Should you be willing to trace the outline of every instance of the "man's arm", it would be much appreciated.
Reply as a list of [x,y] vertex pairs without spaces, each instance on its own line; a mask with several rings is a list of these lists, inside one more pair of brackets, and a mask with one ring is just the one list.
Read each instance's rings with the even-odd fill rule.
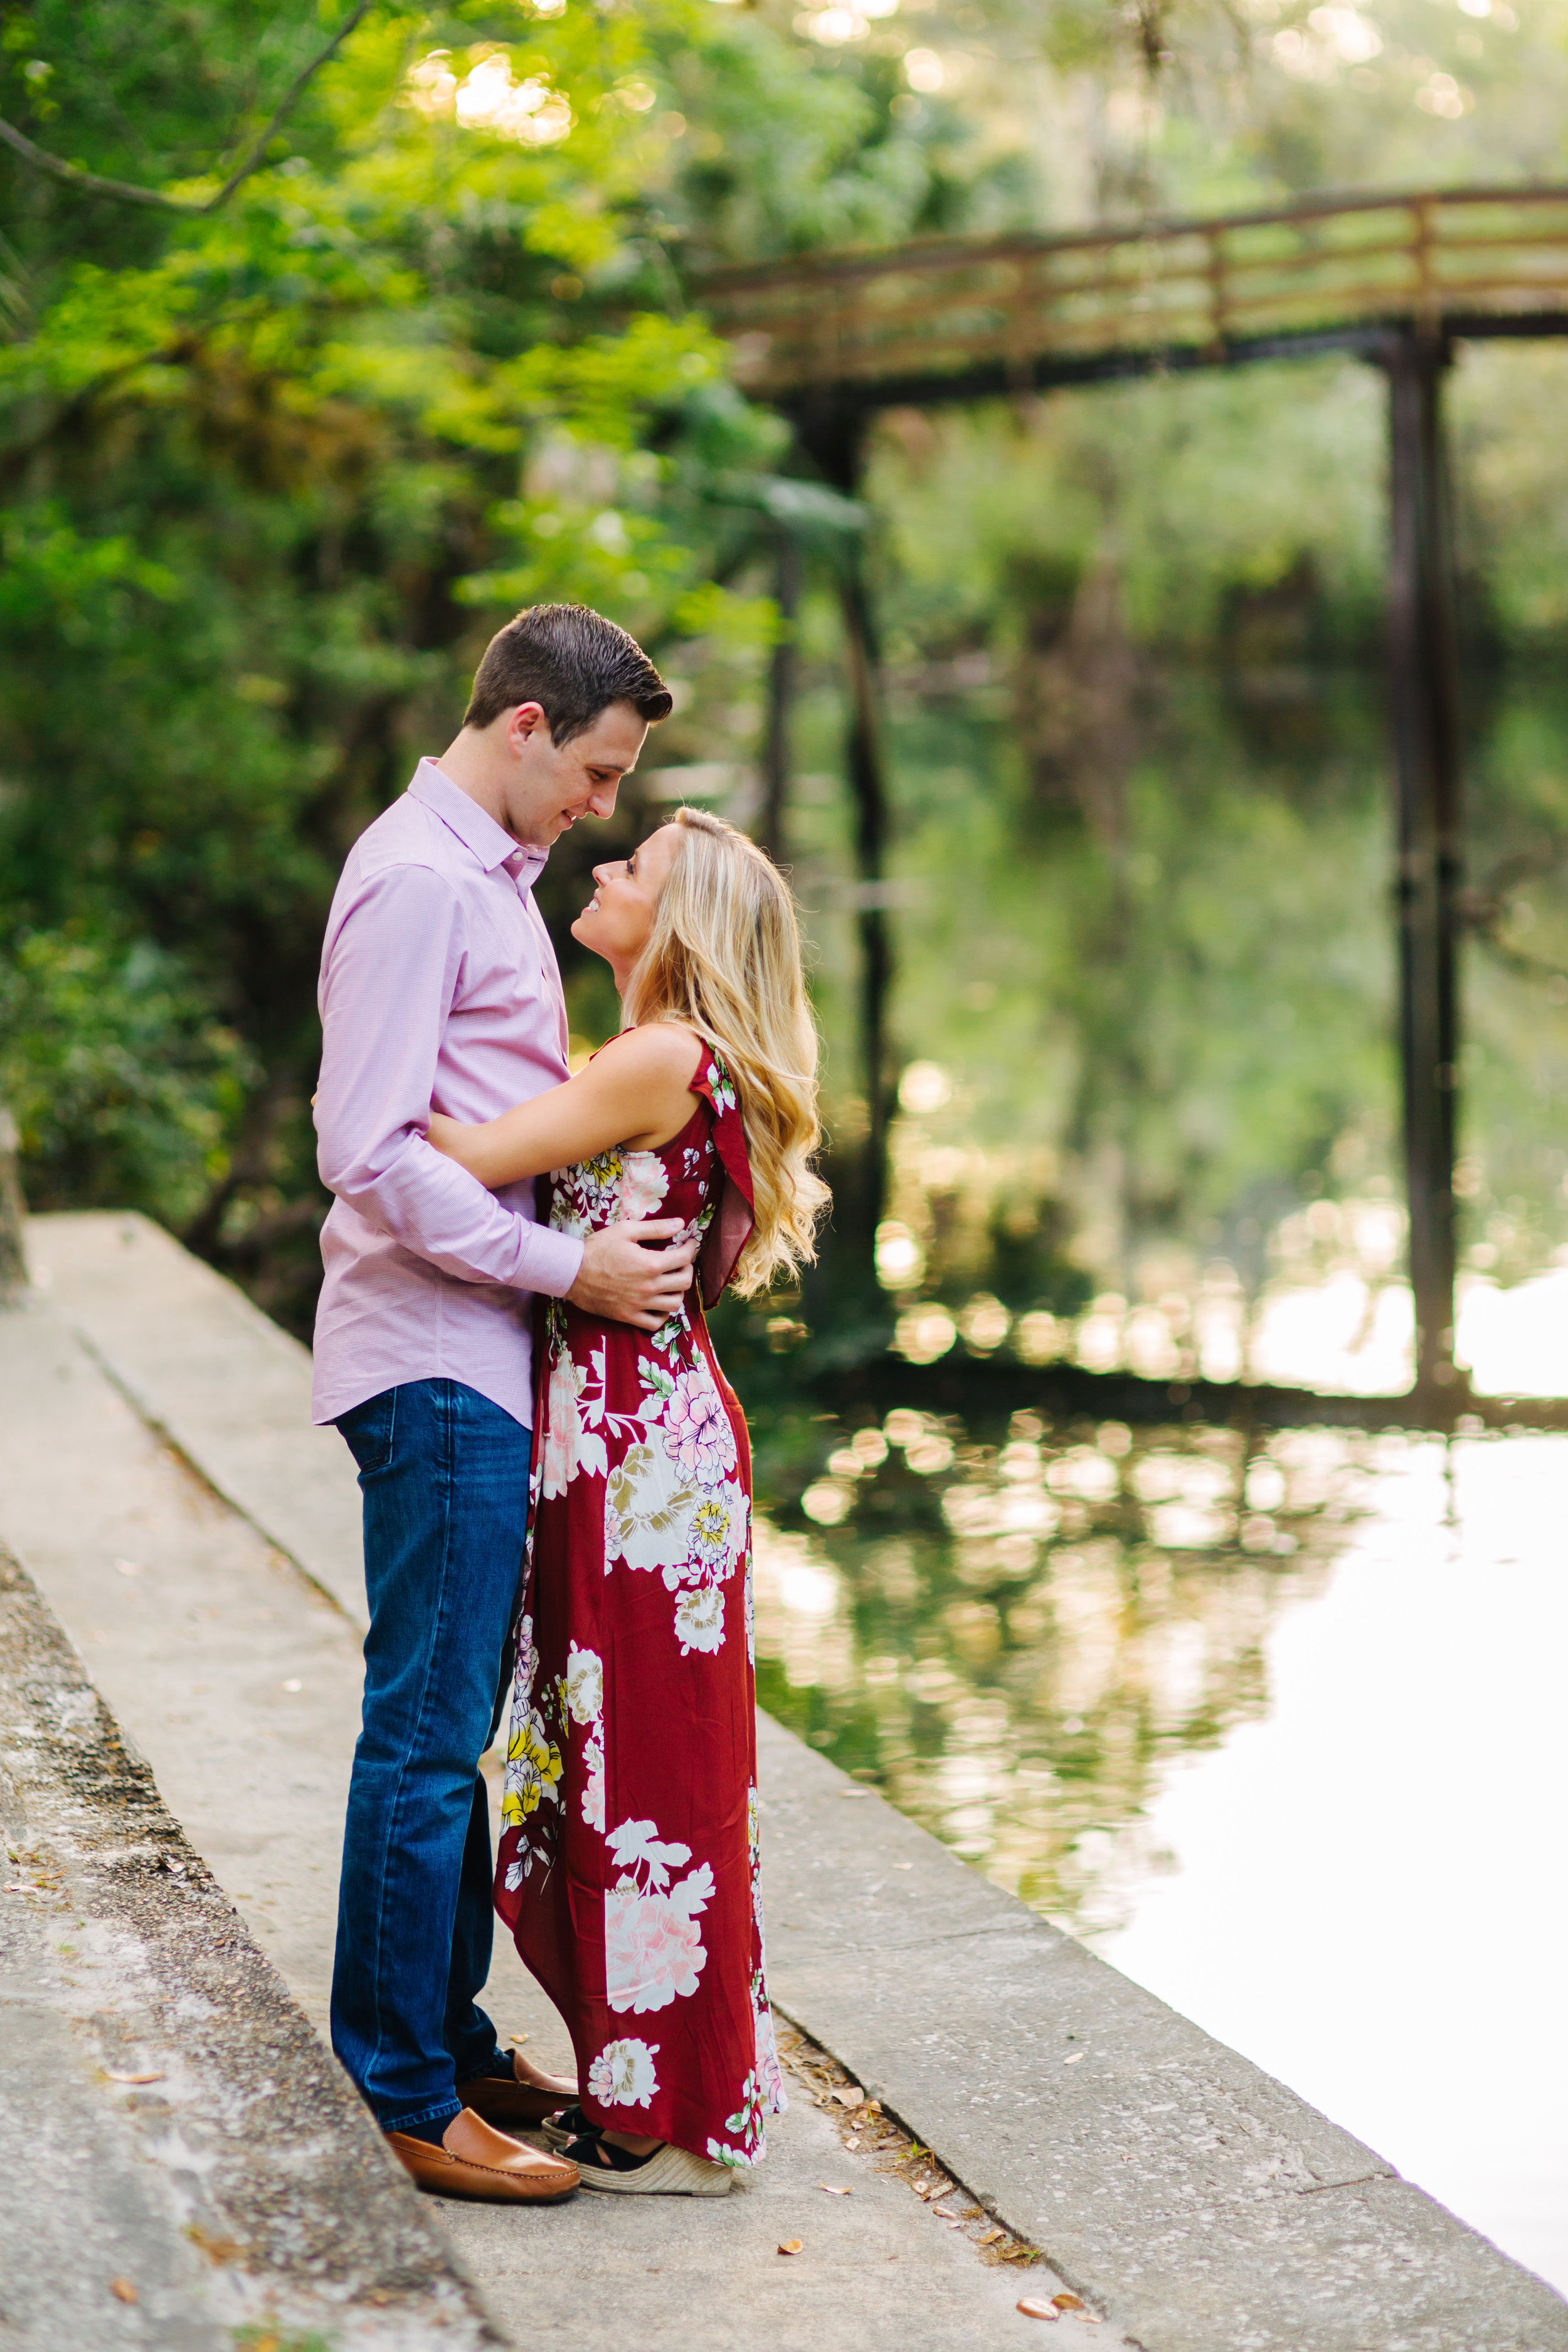
[[689,1285],[697,1244],[652,1250],[637,1241],[668,1242],[683,1230],[678,1219],[629,1223],[581,1239],[552,1231],[505,1208],[468,1172],[425,1140],[442,1033],[455,993],[463,945],[456,896],[431,868],[395,866],[367,884],[331,941],[322,987],[323,1056],[315,1108],[321,1181],[381,1231],[458,1278],[566,1297],[590,1313],[653,1331],[673,1311]]
[[457,896],[437,872],[418,866],[394,866],[367,882],[331,940],[322,984],[323,1058],[315,1109],[321,1181],[378,1229],[456,1278],[562,1296],[571,1290],[583,1269],[583,1244],[505,1208],[468,1172],[434,1150],[425,1139],[443,1029],[454,999],[463,947]]

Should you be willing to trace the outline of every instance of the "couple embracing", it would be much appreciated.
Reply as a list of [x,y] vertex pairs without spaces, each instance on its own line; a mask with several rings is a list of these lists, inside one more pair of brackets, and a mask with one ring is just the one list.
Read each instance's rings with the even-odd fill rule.
[[[499,2201],[548,2201],[582,2186],[624,2193],[721,2194],[763,2154],[765,2117],[784,2105],[765,1985],[758,1861],[747,1430],[703,1318],[729,1282],[747,1294],[809,1256],[825,1189],[816,1176],[816,1052],[793,899],[774,866],[746,837],[703,812],[682,808],[626,859],[604,864],[573,935],[610,963],[623,1003],[623,1031],[573,1077],[560,972],[531,890],[552,845],[576,821],[605,818],[671,696],[629,635],[584,607],[539,606],[519,614],[488,646],[458,737],[354,845],[333,901],[322,960],[320,1170],[336,1199],[321,1236],[326,1272],[316,1328],[315,1417],[342,1430],[360,1473],[371,1627],[344,1843],[331,2012],[333,2046],[407,2170],[426,2189]],[[552,2077],[502,2050],[482,2008],[495,1909],[572,2033],[578,2079]],[[493,1864],[481,1758],[511,1692],[500,1853]]]

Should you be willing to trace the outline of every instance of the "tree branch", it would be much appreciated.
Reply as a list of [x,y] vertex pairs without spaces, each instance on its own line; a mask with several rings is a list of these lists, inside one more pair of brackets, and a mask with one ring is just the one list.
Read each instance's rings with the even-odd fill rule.
[[197,202],[172,197],[161,192],[97,174],[44,152],[15,127],[0,118],[0,138],[30,167],[79,191],[183,215],[200,216],[216,211],[263,163],[267,146],[307,86],[369,13],[374,0],[358,0],[347,18],[315,58],[301,69],[271,117],[217,192],[208,199]]

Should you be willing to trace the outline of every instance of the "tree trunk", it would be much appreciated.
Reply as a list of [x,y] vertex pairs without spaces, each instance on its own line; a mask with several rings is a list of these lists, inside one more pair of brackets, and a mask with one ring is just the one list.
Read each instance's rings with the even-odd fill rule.
[[25,1240],[26,1208],[17,1167],[19,1139],[15,1120],[7,1107],[0,1103],[0,1304],[15,1301],[27,1287]]

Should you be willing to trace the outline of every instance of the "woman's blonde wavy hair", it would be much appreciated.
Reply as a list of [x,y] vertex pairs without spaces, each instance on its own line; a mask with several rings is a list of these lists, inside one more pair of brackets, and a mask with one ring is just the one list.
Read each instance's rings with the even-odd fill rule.
[[735,1082],[754,1189],[754,1228],[738,1261],[732,1285],[741,1296],[752,1296],[816,1257],[816,1226],[831,1196],[810,1163],[820,1140],[816,1076],[818,1040],[805,990],[796,908],[788,885],[766,854],[728,823],[702,810],[682,805],[668,820],[680,830],[677,855],[661,889],[652,931],[629,978],[624,1000],[624,1027],[668,1020],[686,1024],[714,1046]]

